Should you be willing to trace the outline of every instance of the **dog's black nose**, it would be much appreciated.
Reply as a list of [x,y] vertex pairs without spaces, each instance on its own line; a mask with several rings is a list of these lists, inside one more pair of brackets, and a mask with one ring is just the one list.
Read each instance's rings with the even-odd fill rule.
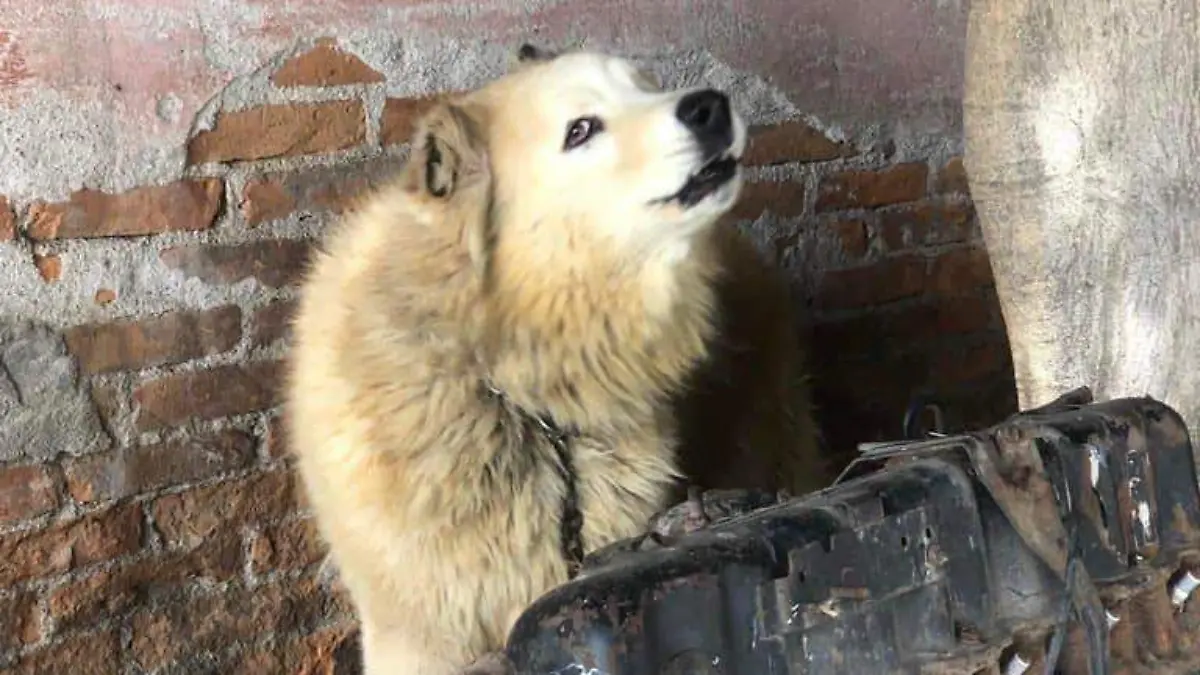
[[728,148],[733,143],[733,127],[729,99],[724,93],[711,89],[705,89],[688,94],[679,101],[676,111],[676,116],[693,134],[701,146],[706,158],[714,157]]

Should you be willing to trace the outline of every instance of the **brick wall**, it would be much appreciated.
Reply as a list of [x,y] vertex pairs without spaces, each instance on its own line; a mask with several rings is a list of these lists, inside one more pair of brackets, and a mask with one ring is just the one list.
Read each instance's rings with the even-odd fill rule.
[[[353,620],[318,543],[279,436],[278,384],[297,278],[312,240],[352,198],[397,167],[414,117],[428,104],[423,96],[395,96],[385,76],[331,39],[269,67],[253,100],[231,98],[187,137],[184,170],[174,179],[116,190],[81,188],[55,199],[26,195],[0,197],[0,256],[24,296],[10,296],[0,327],[0,668],[13,673],[279,673],[353,671]],[[847,140],[793,115],[752,115],[751,178],[734,217],[796,278],[797,297],[809,310],[820,415],[840,464],[857,441],[896,436],[904,404],[915,387],[933,387],[947,400],[950,425],[985,424],[1013,407],[1011,373],[989,271],[953,138],[913,145],[870,134]]]

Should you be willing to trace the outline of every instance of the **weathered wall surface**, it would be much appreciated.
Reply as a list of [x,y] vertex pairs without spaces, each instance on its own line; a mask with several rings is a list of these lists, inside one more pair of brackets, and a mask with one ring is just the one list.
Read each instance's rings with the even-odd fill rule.
[[412,121],[433,93],[471,87],[503,71],[509,53],[521,40],[618,50],[642,59],[672,84],[706,82],[729,89],[754,126],[749,185],[734,217],[796,280],[797,300],[810,314],[820,419],[842,461],[854,442],[896,435],[904,403],[915,388],[934,388],[945,401],[950,425],[986,424],[1013,407],[1011,369],[991,279],[961,165],[960,96],[966,9],[959,1],[743,0],[730,3],[535,1],[513,3],[333,1],[325,2],[39,2],[0,0],[0,647],[0,667],[16,673],[307,672],[352,662],[352,619],[327,569],[278,436],[277,386],[297,277],[311,242],[348,201],[399,165]]

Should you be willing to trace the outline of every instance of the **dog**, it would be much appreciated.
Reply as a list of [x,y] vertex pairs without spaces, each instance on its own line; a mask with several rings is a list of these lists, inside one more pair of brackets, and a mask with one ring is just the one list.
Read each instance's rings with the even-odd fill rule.
[[[627,58],[583,50],[555,54],[523,46],[513,69],[482,87],[439,100],[417,123],[409,156],[395,178],[348,212],[315,252],[302,284],[285,387],[286,429],[302,485],[360,621],[366,675],[454,675],[472,666],[489,673],[515,619],[538,596],[571,578],[587,551],[645,532],[650,518],[672,502],[684,483],[755,482],[790,487],[814,476],[815,434],[800,356],[787,310],[785,286],[734,228],[721,224],[740,195],[748,128],[725,93],[704,87],[668,91]],[[697,446],[714,439],[690,462],[677,451],[690,423]],[[711,421],[729,403],[728,432]]]

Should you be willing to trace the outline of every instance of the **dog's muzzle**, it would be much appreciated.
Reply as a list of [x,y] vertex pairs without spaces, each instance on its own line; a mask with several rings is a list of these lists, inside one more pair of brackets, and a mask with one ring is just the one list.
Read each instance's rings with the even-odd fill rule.
[[698,147],[700,156],[705,160],[703,165],[691,175],[677,192],[658,201],[662,203],[675,202],[686,208],[696,205],[717,191],[737,175],[738,159],[730,152],[734,142],[734,125],[728,95],[710,88],[687,94],[678,102],[675,113],[676,117],[691,133]]

